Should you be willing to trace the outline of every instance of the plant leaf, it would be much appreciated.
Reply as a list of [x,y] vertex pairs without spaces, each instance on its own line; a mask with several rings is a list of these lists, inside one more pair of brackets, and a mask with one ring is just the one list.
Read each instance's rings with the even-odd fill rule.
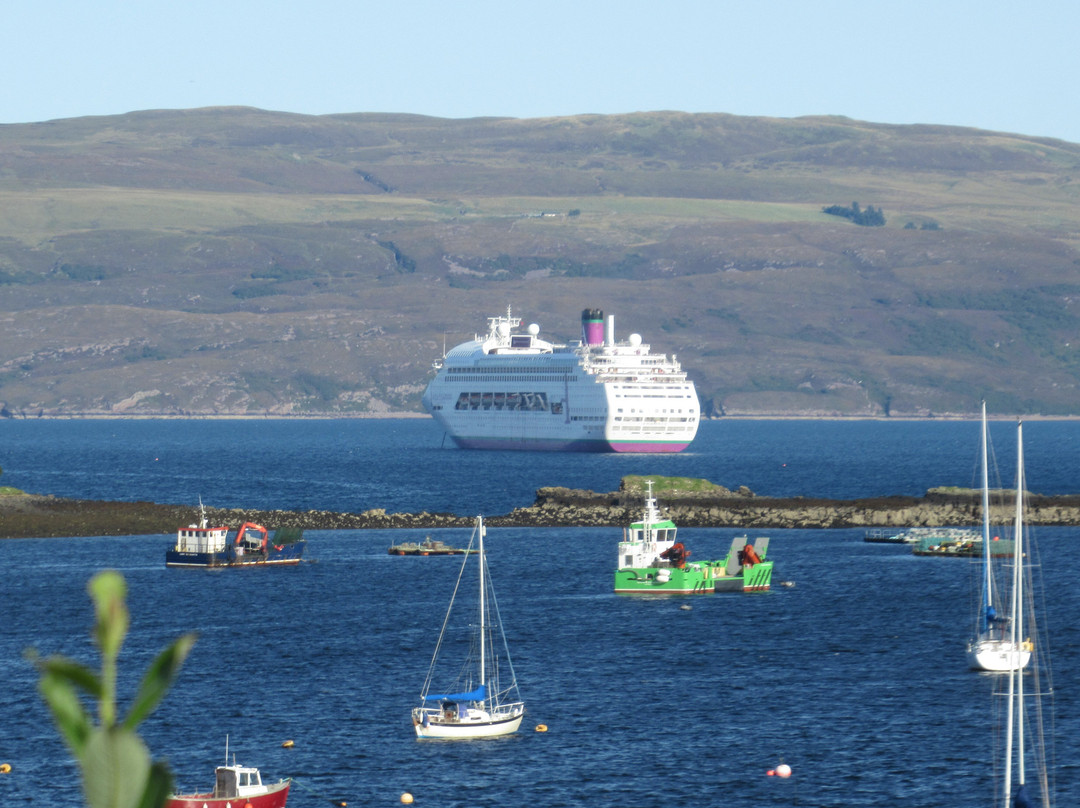
[[140,804],[149,781],[151,766],[149,752],[140,738],[129,730],[115,727],[95,730],[89,738],[81,761],[84,792],[89,808],[137,808]]
[[127,716],[122,725],[129,729],[133,729],[148,715],[155,709],[167,692],[197,638],[194,632],[182,636],[159,654],[144,675],[140,687]]
[[81,759],[85,751],[86,745],[93,728],[91,717],[80,700],[72,683],[67,679],[45,671],[40,680],[38,686],[39,691],[52,712],[54,720],[61,734],[77,759]]
[[95,639],[103,656],[109,660],[115,660],[118,655],[129,627],[130,617],[125,603],[126,591],[126,583],[122,575],[112,570],[105,570],[94,576],[88,584],[88,590],[95,604],[96,618]]
[[162,808],[165,804],[168,797],[173,792],[173,779],[168,765],[161,760],[152,765],[146,788],[139,803],[137,808]]
[[99,677],[92,670],[78,662],[62,656],[52,656],[42,660],[36,660],[35,664],[43,675],[51,675],[68,682],[95,700],[101,697],[102,685]]

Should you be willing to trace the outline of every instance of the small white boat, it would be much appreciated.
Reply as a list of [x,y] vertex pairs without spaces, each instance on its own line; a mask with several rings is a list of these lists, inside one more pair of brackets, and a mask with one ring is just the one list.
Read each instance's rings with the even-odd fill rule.
[[[525,710],[517,685],[490,578],[484,546],[485,530],[482,517],[478,517],[464,559],[421,694],[421,705],[412,710],[412,721],[418,738],[461,739],[483,738],[512,734],[519,729]],[[454,602],[472,558],[476,558],[479,618],[470,621],[472,628],[469,648],[453,658],[453,679],[447,672],[452,668],[438,663],[454,610]],[[447,676],[442,682],[450,685],[446,690],[433,691],[433,683],[439,676]],[[453,651],[447,648],[444,657],[452,656]],[[500,640],[499,646],[495,644],[496,635]],[[474,540],[478,548],[473,552]]]
[[[985,401],[982,410],[981,463],[982,467],[982,551],[983,561],[982,592],[976,620],[975,637],[968,642],[967,655],[970,666],[977,670],[1000,672],[1021,669],[1028,665],[1031,655],[1030,643],[1025,640],[1016,641],[1010,630],[1013,620],[1011,611],[1005,607],[1001,594],[1003,588],[997,574],[990,527],[988,455],[988,434]],[[1016,557],[1016,565],[1021,564],[1020,550],[1014,546],[1013,553]],[[1018,502],[1022,495],[1022,491],[1017,489]]]

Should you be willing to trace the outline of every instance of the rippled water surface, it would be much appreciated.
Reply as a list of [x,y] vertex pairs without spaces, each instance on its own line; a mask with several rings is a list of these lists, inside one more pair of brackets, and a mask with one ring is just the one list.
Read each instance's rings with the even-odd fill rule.
[[[490,529],[491,566],[528,714],[517,736],[474,742],[417,742],[409,724],[460,559],[388,556],[388,545],[416,536],[393,531],[310,531],[309,562],[292,569],[206,572],[163,568],[168,536],[1,541],[0,674],[5,681],[0,756],[14,771],[0,777],[0,805],[79,805],[77,775],[36,693],[34,672],[21,656],[28,646],[97,663],[89,638],[92,611],[84,586],[97,569],[119,568],[129,582],[132,628],[122,661],[126,694],[156,652],[182,632],[196,628],[200,637],[174,689],[143,729],[154,754],[168,757],[182,788],[207,788],[225,745],[269,776],[297,778],[289,806],[395,805],[406,790],[423,806],[533,806],[739,804],[770,806],[982,806],[990,804],[992,676],[969,673],[964,664],[974,567],[962,559],[915,558],[904,546],[866,544],[860,531],[770,531],[776,579],[795,583],[760,594],[637,599],[610,594],[618,529]],[[531,501],[536,486],[556,483],[609,491],[623,473],[679,473],[774,494],[858,495],[919,492],[937,484],[971,484],[978,438],[974,424],[853,424],[796,422],[707,424],[693,453],[665,458],[556,456],[442,450],[429,422],[182,422],[2,424],[4,484],[60,495],[127,498],[269,507],[428,509],[498,513]],[[1078,530],[1038,528],[1055,663],[1058,805],[1080,805]],[[1037,423],[1025,427],[1030,488],[1047,492],[1075,490],[1075,426]],[[696,559],[722,555],[736,531],[716,528],[681,531]],[[1011,428],[997,423],[994,437],[1006,469]],[[765,775],[782,759],[796,772],[788,781]],[[468,541],[468,531],[444,530],[431,535],[452,543]]]

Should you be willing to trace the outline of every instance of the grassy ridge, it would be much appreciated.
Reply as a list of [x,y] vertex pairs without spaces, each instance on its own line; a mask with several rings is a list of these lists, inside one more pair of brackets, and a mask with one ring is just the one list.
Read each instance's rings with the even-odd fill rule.
[[622,478],[620,485],[620,491],[633,494],[644,495],[647,489],[646,483],[651,481],[653,494],[659,499],[670,497],[691,497],[707,495],[732,495],[728,489],[704,479],[698,478],[652,475],[627,475]]

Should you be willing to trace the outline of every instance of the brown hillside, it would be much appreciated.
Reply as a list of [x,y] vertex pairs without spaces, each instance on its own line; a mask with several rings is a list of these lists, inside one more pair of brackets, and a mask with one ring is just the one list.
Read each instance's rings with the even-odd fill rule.
[[[876,125],[832,117],[772,119],[670,112],[528,120],[502,119],[451,120],[403,115],[308,116],[231,108],[165,111],[0,127],[0,400],[6,413],[354,413],[417,410],[432,360],[510,305],[551,336],[575,339],[583,306],[614,312],[620,336],[636,330],[656,348],[679,356],[713,414],[914,415],[972,412],[984,396],[994,412],[1080,415],[1079,207],[1080,146],[1066,142],[950,127]],[[857,203],[884,211],[885,227],[859,226],[822,208]]]

